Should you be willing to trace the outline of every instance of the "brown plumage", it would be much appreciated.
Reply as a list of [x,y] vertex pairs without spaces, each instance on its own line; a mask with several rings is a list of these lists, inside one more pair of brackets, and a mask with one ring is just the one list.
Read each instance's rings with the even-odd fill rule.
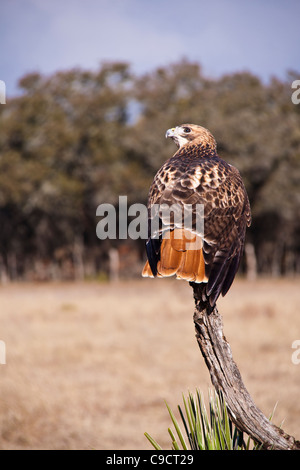
[[[246,226],[251,224],[250,206],[245,188],[238,170],[217,156],[215,139],[208,130],[200,126],[189,124],[185,124],[167,131],[166,135],[174,140],[179,149],[158,171],[150,188],[148,199],[149,227],[149,238],[146,245],[148,258],[143,271],[143,276],[158,277],[172,276],[192,282],[206,282],[206,294],[213,306],[220,294],[225,295],[232,283],[239,266],[244,244]],[[188,227],[179,224],[175,216],[166,219],[162,211],[158,211],[160,224],[155,233],[150,230],[153,217],[151,209],[156,206],[160,207],[164,206],[190,207],[192,224]],[[204,208],[204,231],[200,232],[196,224],[197,204],[202,204]]]

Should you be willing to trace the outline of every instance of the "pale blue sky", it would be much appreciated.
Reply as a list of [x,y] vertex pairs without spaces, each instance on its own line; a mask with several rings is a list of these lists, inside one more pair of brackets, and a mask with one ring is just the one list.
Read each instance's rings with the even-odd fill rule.
[[94,69],[104,60],[120,60],[130,62],[134,71],[140,73],[185,57],[200,63],[206,76],[217,77],[224,73],[247,70],[267,80],[272,76],[285,79],[287,70],[292,69],[300,72],[300,0],[114,0],[0,0],[0,79],[5,81],[8,97],[16,93],[18,79],[26,73],[36,71],[47,74],[77,66]]

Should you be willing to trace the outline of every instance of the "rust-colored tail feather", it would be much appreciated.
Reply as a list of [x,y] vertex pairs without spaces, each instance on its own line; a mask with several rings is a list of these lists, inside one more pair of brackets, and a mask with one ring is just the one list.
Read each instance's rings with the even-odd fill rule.
[[[160,251],[160,260],[157,264],[157,277],[167,277],[176,274],[177,279],[182,279],[199,283],[202,282],[207,282],[207,278],[205,275],[205,266],[202,249],[202,241],[200,237],[183,229],[177,229],[169,233],[171,237],[163,239]],[[142,275],[145,277],[153,277],[153,275],[149,264],[147,260]]]
[[[162,276],[171,276],[177,273],[178,267],[181,263],[181,259],[184,251],[180,250],[180,251],[174,248],[173,249],[172,238],[169,239],[163,239],[161,247],[161,256],[160,260],[157,265],[157,269],[158,273]],[[179,249],[179,244],[177,244],[177,245]]]
[[149,277],[154,278],[154,276],[151,269],[148,261],[146,261],[145,265],[142,272],[142,276],[145,277]]

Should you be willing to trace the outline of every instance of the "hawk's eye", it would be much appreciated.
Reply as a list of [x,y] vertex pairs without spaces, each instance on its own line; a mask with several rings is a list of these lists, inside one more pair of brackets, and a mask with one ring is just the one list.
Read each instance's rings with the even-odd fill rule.
[[191,131],[192,130],[188,127],[184,127],[183,129],[184,133],[190,133]]

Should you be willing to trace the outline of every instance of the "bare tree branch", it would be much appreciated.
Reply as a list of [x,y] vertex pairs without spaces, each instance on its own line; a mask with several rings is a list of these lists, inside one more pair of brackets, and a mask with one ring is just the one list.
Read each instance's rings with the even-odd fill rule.
[[281,429],[271,423],[257,407],[253,401],[242,380],[241,375],[237,366],[233,359],[230,346],[223,334],[222,318],[217,309],[217,307],[211,308],[204,295],[202,297],[203,284],[190,283],[193,289],[195,302],[194,322],[195,324],[197,341],[210,373],[212,383],[217,392],[222,392],[232,420],[240,430],[245,432],[255,441],[262,444],[263,448],[281,450],[300,450],[300,442],[293,437],[287,434]]

